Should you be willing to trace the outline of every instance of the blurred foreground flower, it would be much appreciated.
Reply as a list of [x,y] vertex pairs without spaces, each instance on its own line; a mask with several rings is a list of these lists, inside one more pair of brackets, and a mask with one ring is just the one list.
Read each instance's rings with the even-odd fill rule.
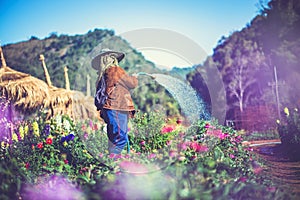
[[25,186],[25,190],[22,194],[25,198],[23,199],[37,200],[41,199],[46,200],[83,200],[87,199],[83,196],[83,193],[64,177],[56,175],[52,175],[54,176],[47,177],[42,179],[38,184]]
[[148,170],[146,166],[139,163],[134,162],[130,161],[122,161],[119,165],[120,167],[124,172],[136,174],[144,174],[148,173]]

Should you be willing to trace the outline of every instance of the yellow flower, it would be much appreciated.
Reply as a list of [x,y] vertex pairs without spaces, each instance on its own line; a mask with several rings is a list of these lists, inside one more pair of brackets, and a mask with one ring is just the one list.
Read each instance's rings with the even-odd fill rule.
[[87,150],[83,149],[85,150],[82,150],[83,153],[87,153]]
[[24,138],[24,131],[23,126],[20,126],[19,129],[20,138],[23,140]]
[[8,147],[9,145],[10,144],[3,141],[1,143],[1,147],[4,148]]
[[278,118],[276,121],[277,124],[280,124],[280,120]]
[[18,142],[18,138],[17,134],[13,133],[12,136],[12,140],[16,141],[17,142]]
[[25,125],[24,130],[24,134],[27,135],[29,130],[29,129],[28,125]]
[[284,109],[284,113],[288,116],[289,116],[289,110],[286,106]]
[[63,143],[63,146],[67,146],[68,144],[65,140]]
[[33,132],[33,134],[39,137],[40,136],[38,124],[35,120],[32,124]]
[[67,154],[63,153],[62,155],[61,153],[61,156],[64,160],[67,159]]

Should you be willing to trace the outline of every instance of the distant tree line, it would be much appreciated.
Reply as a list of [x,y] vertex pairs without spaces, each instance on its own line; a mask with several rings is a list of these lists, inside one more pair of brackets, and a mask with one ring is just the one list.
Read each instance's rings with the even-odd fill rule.
[[[221,38],[218,44],[214,49],[213,55],[207,58],[206,62],[202,65],[197,66],[196,70],[187,75],[187,78],[191,84],[202,96],[209,105],[211,105],[209,91],[203,77],[207,76],[206,71],[210,68],[216,67],[221,74],[224,85],[226,96],[218,96],[226,99],[226,119],[234,119],[238,116],[243,115],[244,110],[253,107],[259,107],[263,106],[270,107],[278,107],[282,109],[287,106],[291,106],[296,107],[300,105],[300,89],[298,82],[300,79],[300,61],[299,57],[300,53],[300,1],[290,0],[272,0],[266,5],[261,4],[260,14],[255,17],[247,26],[240,31],[233,32],[230,36]],[[213,76],[209,76],[210,81],[214,81]],[[278,94],[279,99],[276,99],[276,91]],[[277,81],[275,84],[275,75],[277,75]]]

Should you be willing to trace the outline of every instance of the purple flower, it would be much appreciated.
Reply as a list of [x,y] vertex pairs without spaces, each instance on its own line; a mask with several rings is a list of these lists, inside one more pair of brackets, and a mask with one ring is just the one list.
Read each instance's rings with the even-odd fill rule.
[[70,134],[66,136],[61,138],[61,143],[66,142],[64,141],[68,142],[72,140],[74,140],[75,137],[74,134],[70,133],[72,134]]
[[83,139],[88,139],[89,134],[86,132],[85,132],[83,136],[85,138]]
[[75,140],[73,139],[75,138],[74,134],[70,133],[72,134],[70,134],[67,136],[65,137],[67,137],[67,141]]
[[54,175],[43,178],[45,177],[40,177],[40,181],[37,184],[33,185],[26,184],[25,189],[23,194],[26,200],[27,199],[54,199],[58,200],[71,199],[85,199],[84,193],[79,189],[74,186],[68,179],[62,176]]
[[43,132],[46,136],[50,134],[50,124],[46,124],[44,127],[44,128]]
[[89,124],[90,128],[93,129],[93,121],[91,120],[90,119]]

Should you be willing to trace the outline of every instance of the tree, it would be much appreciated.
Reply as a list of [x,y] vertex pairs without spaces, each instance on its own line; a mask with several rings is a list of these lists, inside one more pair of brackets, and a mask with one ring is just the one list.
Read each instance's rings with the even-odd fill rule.
[[229,38],[225,40],[216,48],[213,56],[216,63],[222,75],[226,90],[227,96],[227,102],[229,109],[233,109],[238,106],[239,111],[242,113],[247,105],[254,104],[259,104],[261,93],[261,84],[265,84],[259,79],[266,71],[266,66],[265,57],[261,49],[256,42],[252,39],[254,34],[252,29],[246,28],[242,31],[233,33]]

